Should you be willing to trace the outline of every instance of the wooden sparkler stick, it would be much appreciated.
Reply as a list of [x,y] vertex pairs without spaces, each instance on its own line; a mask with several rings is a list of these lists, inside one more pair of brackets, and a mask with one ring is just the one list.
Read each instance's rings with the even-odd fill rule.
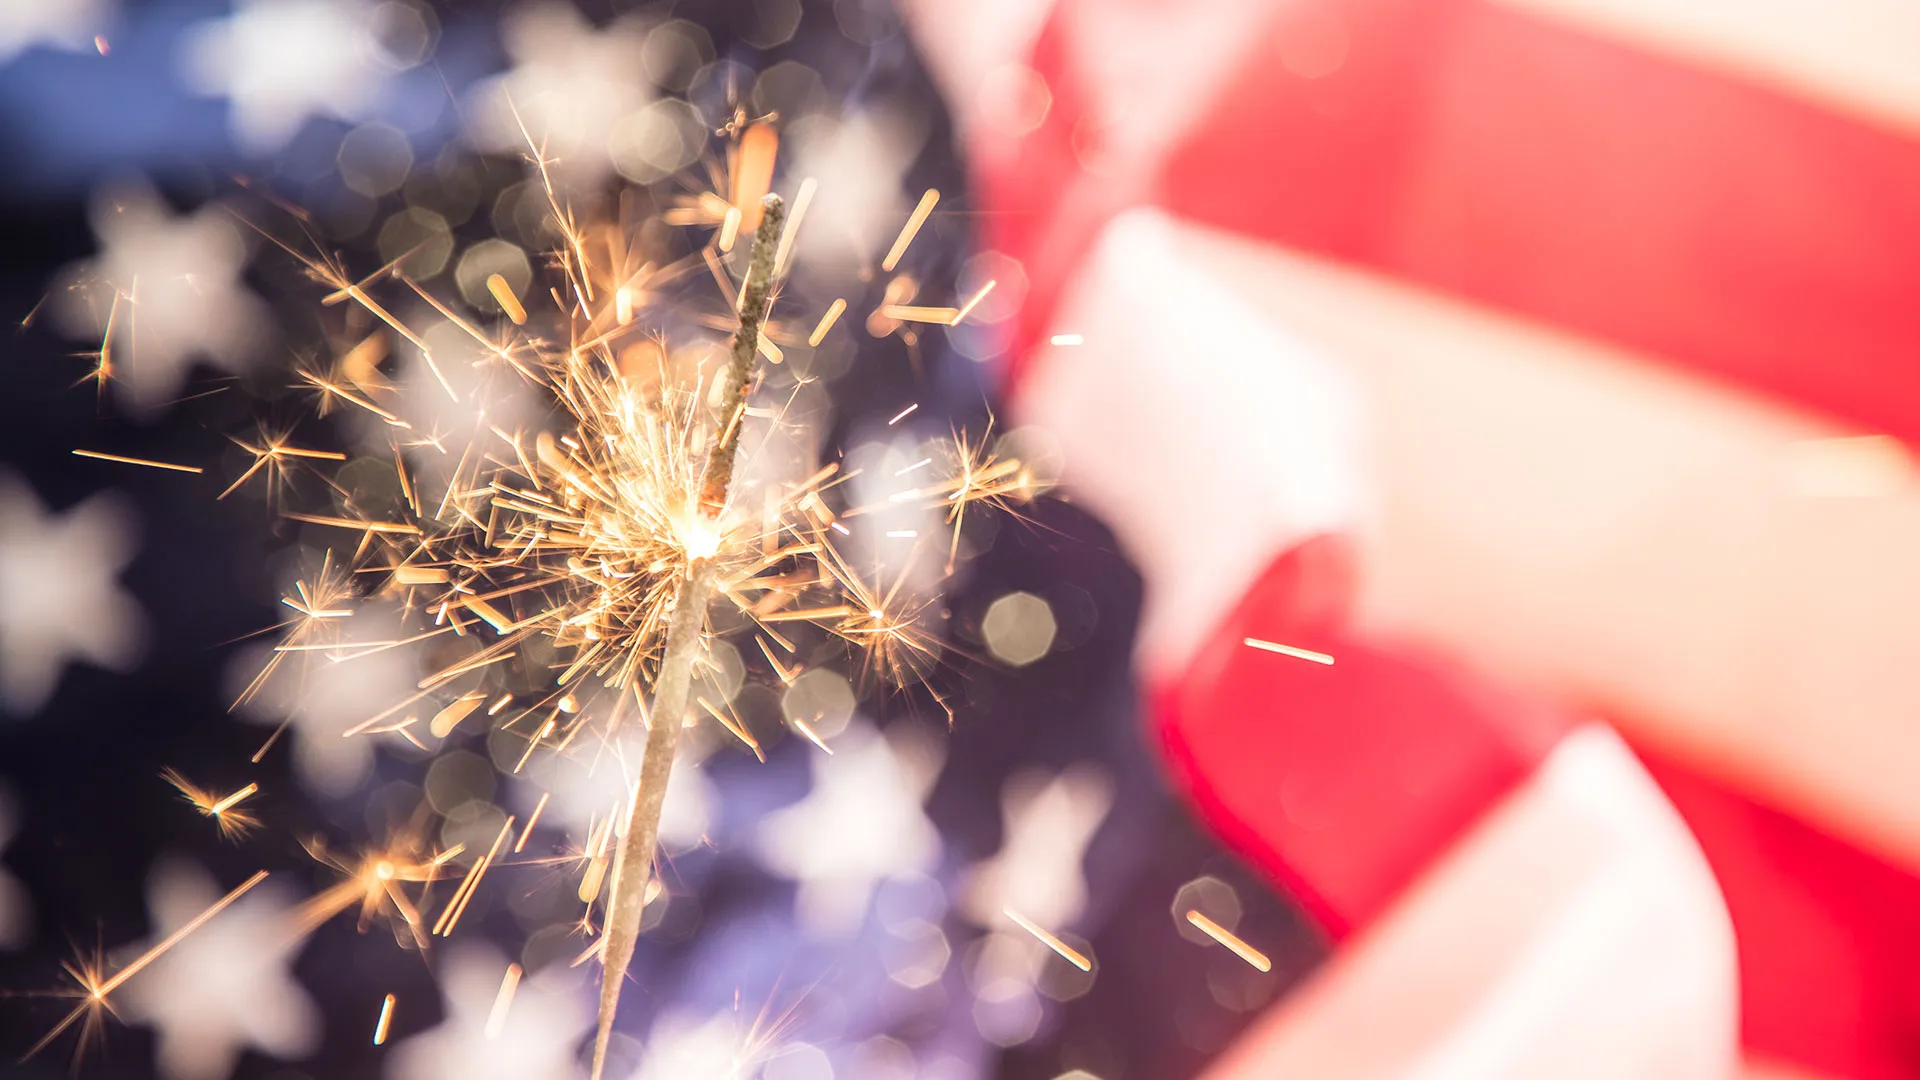
[[[706,610],[716,584],[712,553],[690,553],[687,577],[678,590],[659,673],[638,787],[624,837],[617,850],[604,931],[603,972],[592,1071],[593,1080],[601,1079],[621,990],[637,943],[649,874],[674,753],[690,698],[693,673],[699,655]],[[784,208],[780,196],[769,194],[762,201],[762,213],[752,246],[736,332],[724,378],[719,434],[708,455],[696,514],[709,519],[718,517],[726,502],[743,425],[740,416],[757,359],[759,339],[768,304]]]

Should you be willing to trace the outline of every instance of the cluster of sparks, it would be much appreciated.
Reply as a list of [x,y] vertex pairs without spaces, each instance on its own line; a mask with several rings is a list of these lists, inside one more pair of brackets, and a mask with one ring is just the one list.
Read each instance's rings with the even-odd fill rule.
[[[725,128],[707,188],[663,212],[663,222],[711,231],[696,254],[658,266],[640,256],[635,222],[581,224],[548,177],[546,159],[533,152],[557,232],[546,285],[519,293],[498,273],[485,282],[501,313],[491,325],[464,314],[394,262],[356,278],[339,257],[275,238],[325,291],[322,304],[359,307],[372,329],[333,361],[297,372],[321,414],[355,409],[386,427],[399,504],[363,509],[341,485],[335,514],[281,509],[287,519],[340,531],[344,542],[282,600],[291,613],[269,660],[239,700],[251,700],[288,660],[312,653],[336,664],[432,640],[447,660],[404,697],[352,727],[347,738],[398,737],[424,750],[479,722],[523,736],[524,755],[605,752],[623,730],[713,720],[758,756],[762,747],[726,701],[697,697],[685,716],[655,715],[655,695],[678,602],[697,567],[711,574],[720,618],[701,621],[702,648],[722,633],[752,638],[771,678],[790,686],[807,665],[793,630],[803,623],[842,641],[869,678],[895,688],[918,683],[943,710],[946,704],[924,680],[943,650],[916,594],[861,568],[843,546],[862,516],[905,503],[941,510],[946,532],[937,538],[902,531],[951,574],[971,508],[1007,510],[1037,494],[1035,477],[1020,461],[998,456],[989,434],[954,433],[949,454],[901,469],[925,480],[878,506],[849,505],[844,495],[855,471],[829,460],[793,483],[714,486],[708,467],[711,448],[786,424],[785,402],[750,393],[725,413],[713,407],[725,368],[673,364],[655,308],[711,330],[752,332],[761,364],[783,363],[782,344],[818,346],[839,327],[849,301],[741,329],[743,291],[728,258],[759,224],[779,142],[773,123],[740,116]],[[362,927],[385,920],[402,943],[420,949],[453,932],[491,869],[521,855],[546,803],[545,796],[522,823],[508,816],[484,852],[432,847],[421,824],[348,856],[310,840],[306,850],[339,879],[299,907],[288,933],[301,936],[352,910]],[[527,862],[565,866],[577,879],[584,962],[604,952],[635,783],[578,850]],[[895,269],[940,199],[929,190],[912,211],[879,268],[892,276],[864,323],[869,332],[913,334],[915,324],[960,325],[993,289],[993,282],[953,306],[914,305],[918,283]],[[113,990],[262,881],[262,870],[175,933],[109,976],[99,960],[69,964],[79,1002],[32,1052],[76,1025],[97,1033]],[[445,394],[475,417],[464,450],[403,420],[402,390],[380,372],[394,338],[410,344],[435,378],[417,393]],[[347,463],[349,454],[294,445],[288,434],[265,431],[231,440],[252,459],[219,498],[263,477],[271,501],[284,499],[292,475]],[[463,397],[445,375],[427,330],[395,316],[386,293],[418,301],[474,342],[483,389]],[[241,838],[262,825],[248,804],[258,785],[213,792],[170,770],[165,779],[226,838]],[[509,429],[489,419],[485,394],[504,380],[550,406],[544,425]],[[411,624],[404,633],[369,638],[347,632],[370,600],[397,604]],[[806,179],[779,234],[772,265],[784,274],[815,185]],[[1187,920],[1264,972],[1267,958],[1197,910]],[[1090,958],[1011,909],[1007,918],[1085,972]],[[718,287],[711,303],[691,306],[670,285],[707,272]],[[190,473],[203,467],[75,449],[92,459]],[[432,487],[408,459],[432,452],[456,459]],[[93,378],[111,379],[117,297]],[[514,965],[503,982],[490,1030],[498,1030],[522,972]],[[1327,655],[1249,638],[1245,645],[1325,664]],[[642,906],[661,889],[657,877],[627,872]],[[385,1043],[396,1006],[385,994],[371,1041]],[[793,731],[830,753],[828,742],[801,717],[788,718]]]
[[[350,678],[352,659],[433,639],[453,639],[457,657],[418,682],[417,691],[351,728],[347,737],[396,736],[424,749],[478,718],[527,738],[525,755],[604,750],[624,727],[715,720],[757,755],[761,746],[726,702],[699,697],[687,716],[650,715],[680,585],[704,566],[734,633],[751,634],[773,677],[790,685],[806,667],[792,628],[807,623],[846,643],[865,671],[894,687],[920,682],[942,653],[938,635],[922,622],[928,605],[858,567],[841,545],[858,515],[885,507],[847,506],[841,494],[856,472],[830,460],[797,482],[729,490],[705,474],[710,448],[785,424],[784,402],[750,394],[723,416],[711,407],[721,370],[677,370],[649,307],[672,305],[675,320],[734,330],[742,296],[726,257],[758,223],[779,142],[773,123],[740,117],[720,133],[728,141],[712,187],[664,212],[668,223],[711,228],[711,240],[693,256],[658,267],[627,247],[637,223],[582,225],[548,178],[548,160],[533,152],[558,235],[544,292],[523,298],[497,273],[485,283],[503,317],[489,327],[405,275],[402,259],[355,278],[340,258],[270,236],[326,290],[323,305],[355,304],[379,325],[333,364],[298,371],[322,413],[355,408],[391,429],[389,466],[405,499],[377,514],[357,509],[344,487],[341,513],[283,512],[285,518],[358,536],[282,599],[291,614],[266,665],[239,698],[250,701],[289,658],[318,653]],[[512,817],[479,859],[459,847],[429,851],[421,829],[349,858],[310,842],[307,850],[341,879],[301,906],[290,932],[300,936],[353,908],[362,926],[386,918],[417,948],[452,932],[490,869],[524,849],[545,799],[515,835]],[[1017,461],[996,457],[989,441],[955,433],[950,471],[892,499],[940,508],[950,529],[948,572],[969,507],[1007,508],[1036,494],[1034,477]],[[475,415],[475,435],[435,491],[409,465],[409,453],[449,453],[442,433],[415,430],[380,367],[393,337],[411,344],[443,393]],[[463,398],[446,378],[422,327],[400,320],[379,294],[388,289],[418,299],[476,343],[484,389]],[[184,928],[109,977],[96,962],[69,965],[82,1001],[34,1051],[80,1021],[95,1031],[113,990],[265,877],[264,870]],[[220,498],[263,476],[271,500],[282,500],[294,473],[348,461],[349,454],[294,445],[287,434],[262,431],[256,439],[231,438],[252,460]],[[580,874],[581,930],[596,934],[595,904],[610,905],[612,854],[625,830],[617,806],[583,850],[563,858]],[[261,823],[244,805],[258,786],[216,793],[170,770],[165,778],[227,838],[242,837]],[[511,379],[552,407],[545,427],[506,429],[489,421],[484,392]],[[764,363],[783,362],[782,339],[819,346],[849,306],[843,297],[799,329],[771,320],[752,344]],[[992,286],[959,308],[921,308],[901,303],[916,287],[900,274],[868,326],[926,322],[958,325]],[[347,632],[365,601],[396,601],[414,625],[406,633],[369,640]],[[691,310],[666,287],[705,267],[720,294],[710,311]],[[930,190],[905,224],[883,267],[892,272],[939,197]],[[775,266],[784,271],[814,185],[805,181],[780,237]],[[76,449],[91,458],[192,474],[203,467]],[[92,377],[102,383],[115,376],[110,324]],[[386,997],[374,1039],[384,1043],[395,1005]],[[515,665],[538,638],[540,656],[565,662]],[[804,718],[793,719],[795,732],[829,750]],[[723,630],[702,621],[703,646]]]

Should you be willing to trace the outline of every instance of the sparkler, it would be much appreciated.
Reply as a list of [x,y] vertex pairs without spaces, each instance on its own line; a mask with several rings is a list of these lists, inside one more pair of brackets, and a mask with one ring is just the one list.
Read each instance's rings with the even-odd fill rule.
[[[604,935],[603,976],[592,1071],[595,1080],[601,1076],[622,986],[637,943],[647,881],[673,756],[689,700],[706,610],[715,585],[715,560],[709,552],[695,551],[678,592],[658,677],[639,788],[613,868],[614,880]],[[721,410],[727,424],[707,455],[696,519],[711,523],[726,503],[739,444],[741,416],[770,298],[775,250],[784,216],[784,204],[776,194],[764,197],[741,304],[740,323],[731,346]]]

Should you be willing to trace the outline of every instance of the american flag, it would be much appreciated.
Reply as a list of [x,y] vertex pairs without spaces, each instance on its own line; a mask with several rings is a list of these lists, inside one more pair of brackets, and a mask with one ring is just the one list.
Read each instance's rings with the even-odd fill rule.
[[[1276,1007],[1213,1076],[1920,1076],[1920,1006],[1905,968],[1919,926],[1920,802],[1913,793],[1914,544],[1920,525],[1911,451],[1920,424],[1920,9],[1897,1],[1247,0],[958,4],[920,0],[911,21],[962,123],[996,248],[1023,265],[1028,289],[1010,375],[1016,414],[1058,437],[1070,489],[1111,523],[1148,582],[1137,664],[1154,697],[1164,757],[1216,830],[1297,896],[1343,946],[1308,988]],[[1328,665],[1249,643],[1323,653]]]

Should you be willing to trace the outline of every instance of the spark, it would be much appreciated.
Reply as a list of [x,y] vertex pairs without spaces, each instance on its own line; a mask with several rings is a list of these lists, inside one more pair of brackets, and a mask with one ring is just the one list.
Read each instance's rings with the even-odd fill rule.
[[457,727],[459,723],[478,708],[485,700],[484,695],[470,694],[457,699],[440,710],[430,721],[429,730],[437,738],[444,739]]
[[1003,913],[1011,920],[1075,967],[1084,972],[1090,972],[1092,967],[1091,960],[1085,955],[1069,946],[1058,937],[1032,922],[1011,908],[1005,908]]
[[285,486],[289,478],[289,459],[301,460],[344,461],[347,457],[343,453],[290,446],[284,442],[284,437],[263,437],[258,446],[228,435],[230,440],[254,457],[254,462],[217,498],[224,499],[257,473],[265,469],[269,478],[269,492],[277,491]]
[[270,876],[267,870],[260,870],[252,876],[110,977],[102,978],[100,963],[69,963],[66,968],[70,976],[78,983],[81,1002],[23,1055],[23,1061],[34,1056],[75,1023],[84,1019],[87,1031],[97,1031],[102,1011],[110,1012],[109,995]]
[[162,778],[178,790],[185,801],[192,805],[203,815],[214,819],[218,830],[223,837],[234,839],[241,837],[260,824],[259,819],[247,811],[238,808],[238,804],[258,792],[258,784],[250,783],[226,795],[220,795],[193,784],[178,772],[169,768],[162,771]]
[[959,309],[950,307],[903,305],[884,305],[879,310],[880,316],[905,322],[916,322],[953,325],[960,313]]
[[1085,340],[1083,335],[1075,333],[1053,335],[1050,339],[1050,344],[1059,347],[1070,347],[1084,345]]
[[511,963],[507,968],[484,1029],[484,1038],[491,1040],[498,1038],[504,1029],[507,1016],[522,975],[522,969],[518,963]]
[[997,285],[997,280],[990,280],[954,314],[949,325],[958,326],[994,289]]
[[396,998],[394,994],[388,993],[384,997],[374,1030],[372,1044],[377,1047],[383,1045],[387,1038]]
[[888,421],[888,426],[893,426],[919,408],[919,403],[915,402],[902,410]]
[[847,304],[844,298],[835,298],[809,336],[808,343],[810,347],[817,347],[847,308]]
[[175,464],[140,458],[124,456],[89,450],[76,449],[70,452],[75,456],[143,466],[159,469],[198,474],[205,472],[201,467]]
[[1243,640],[1243,645],[1257,649],[1289,656],[1325,665],[1332,665],[1336,660],[1329,654],[1282,644],[1252,637],[1248,637]]
[[528,313],[502,274],[495,273],[489,275],[486,280],[486,287],[491,295],[516,326],[525,325]]
[[770,189],[779,142],[777,128],[771,123],[763,121],[751,124],[742,134],[736,150],[730,204],[736,220],[735,228],[753,235],[760,222],[762,201]]
[[[819,186],[816,178],[806,177],[799,186],[776,250],[774,271],[776,275],[785,273],[801,224]],[[817,341],[809,344],[817,345]]]
[[797,717],[791,717],[790,724],[818,748],[829,755],[833,755],[833,751],[809,723]]
[[377,533],[412,535],[421,535],[420,526],[405,523],[372,521],[336,516],[288,513],[286,517],[293,520],[326,526]]
[[1216,922],[1197,910],[1189,910],[1186,914],[1187,921],[1220,944],[1226,947],[1257,970],[1264,973],[1271,970],[1271,961],[1267,956]]
[[396,935],[402,927],[414,947],[425,949],[427,938],[418,904],[406,891],[407,884],[426,888],[439,879],[445,864],[465,850],[462,844],[423,859],[416,829],[410,829],[350,860],[334,857],[319,840],[309,841],[307,851],[315,861],[343,875],[340,881],[304,902],[293,919],[297,933],[303,935],[351,907],[359,906],[358,926],[364,931],[376,917],[389,916],[396,920]]
[[936,189],[928,189],[915,207],[883,261],[881,267],[884,272],[892,272],[938,202],[940,195]]
[[487,853],[473,865],[433,927],[432,934],[439,936],[447,936],[451,934],[512,830],[515,818],[508,816]]
[[522,851],[531,836],[536,825],[550,798],[551,792],[542,792],[541,796],[522,829],[521,836],[512,850],[516,855]]
[[260,870],[239,886],[136,959],[115,975],[99,985],[94,996],[103,999],[109,994],[202,926],[269,876],[268,870]]

